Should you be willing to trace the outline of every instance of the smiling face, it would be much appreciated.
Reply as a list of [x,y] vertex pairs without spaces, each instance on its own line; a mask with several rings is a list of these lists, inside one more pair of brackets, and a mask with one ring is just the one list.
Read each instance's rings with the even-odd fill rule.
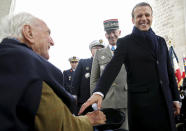
[[116,45],[116,43],[121,33],[122,32],[118,29],[114,29],[116,30],[112,30],[106,31],[106,34],[105,35],[108,40],[110,45]]
[[33,28],[32,32],[34,40],[34,44],[32,45],[32,49],[41,56],[42,56],[47,59],[49,59],[49,52],[48,52],[50,48],[50,46],[53,46],[54,44],[54,43],[50,35],[50,31],[46,24],[43,21],[39,20],[38,19],[38,23],[37,21],[35,25],[34,23],[32,30]]
[[152,9],[148,6],[139,6],[135,8],[133,12],[133,16],[132,21],[136,28],[137,28],[142,31],[148,31],[150,28],[152,24]]
[[43,57],[47,59],[49,59],[49,52],[50,46],[53,46],[54,44],[54,43],[50,35],[50,31],[46,24],[41,20],[36,18],[35,18],[32,23],[33,24],[28,24],[24,25],[23,29],[22,30],[23,38],[20,40],[24,43],[30,47],[34,52]]

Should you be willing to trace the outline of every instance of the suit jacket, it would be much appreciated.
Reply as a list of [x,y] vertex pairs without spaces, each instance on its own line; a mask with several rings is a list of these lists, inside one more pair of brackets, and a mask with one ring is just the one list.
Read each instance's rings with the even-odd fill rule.
[[98,83],[95,91],[99,91],[105,94],[107,93],[112,83],[119,72],[122,65],[124,62],[127,72],[128,96],[128,108],[129,130],[132,131],[142,130],[145,131],[175,131],[175,125],[173,111],[173,105],[172,101],[179,100],[179,96],[176,82],[173,70],[170,61],[167,46],[165,40],[161,37],[157,36],[158,38],[158,47],[155,53],[149,46],[150,42],[135,35],[131,34],[118,40],[117,44],[118,46],[111,61],[106,67],[103,74]]
[[73,95],[77,95],[77,100],[79,104],[83,104],[90,96],[90,79],[92,64],[93,58],[89,58],[87,59],[80,59],[79,63],[78,64],[74,73],[74,74],[72,82],[73,90]]
[[52,89],[56,94],[67,106],[72,111],[74,111],[75,101],[71,95],[63,88],[62,83],[63,78],[62,73],[59,69],[54,66],[45,59],[34,52],[28,47],[24,44],[12,39],[4,39],[0,45],[0,73],[0,94],[1,92],[0,99],[0,124],[1,122],[0,130],[12,130],[16,131],[27,130],[34,130],[34,118],[39,106],[40,102],[42,86],[42,82],[44,81],[53,88]]
[[72,69],[67,70],[63,71],[63,85],[66,90],[71,93],[72,93],[72,79],[74,72]]
[[35,131],[93,131],[93,128],[89,121],[87,116],[75,116],[71,113],[66,105],[61,100],[52,89],[49,85],[44,82],[42,84],[43,88],[42,89],[42,94],[37,112],[35,116]]
[[[126,75],[127,77],[126,71],[124,65],[122,65],[122,67],[118,75],[112,84],[112,85],[104,99],[102,103],[102,107],[105,108],[127,108],[127,88]],[[104,70],[105,66],[109,63],[112,58],[112,53],[109,47],[109,46],[106,48],[104,48],[96,51],[96,53],[94,57],[92,66],[90,82],[90,87],[91,93],[92,93],[96,86],[96,84]]]

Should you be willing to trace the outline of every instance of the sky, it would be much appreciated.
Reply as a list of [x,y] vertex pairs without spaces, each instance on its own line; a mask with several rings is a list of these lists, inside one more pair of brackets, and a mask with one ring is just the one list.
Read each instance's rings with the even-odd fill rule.
[[[90,58],[91,54],[89,49],[89,45],[92,41],[102,39],[107,46],[108,44],[106,37],[105,39],[105,34],[103,26],[103,21],[109,19],[113,19],[118,18],[121,32],[121,37],[131,33],[133,27],[131,15],[132,8],[138,3],[143,1],[141,0],[16,0],[14,14],[21,12],[27,12],[45,21],[51,31],[51,37],[53,38],[55,45],[51,47],[49,52],[50,56],[49,61],[61,70],[65,70],[70,69],[70,64],[68,60],[71,56],[76,56],[81,59],[82,58]],[[149,0],[142,0],[145,1],[149,1],[149,4],[151,4]]]

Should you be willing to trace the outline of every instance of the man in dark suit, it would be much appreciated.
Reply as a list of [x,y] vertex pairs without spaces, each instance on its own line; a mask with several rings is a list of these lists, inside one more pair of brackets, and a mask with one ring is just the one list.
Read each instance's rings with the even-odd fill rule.
[[90,78],[92,65],[93,57],[97,49],[105,48],[102,40],[95,40],[89,44],[89,48],[91,52],[92,55],[91,58],[84,59],[80,59],[77,67],[74,73],[74,75],[72,81],[73,93],[71,93],[77,97],[77,112],[78,112],[81,106],[90,96]]
[[74,56],[70,58],[69,57],[70,66],[71,64],[71,69],[70,69],[63,71],[63,85],[66,90],[72,94],[72,77],[74,73],[78,63],[79,59],[75,56]]
[[[92,104],[96,102],[98,105],[98,109],[100,109],[103,96],[105,96],[118,73],[123,63],[124,63],[127,71],[128,97],[128,109],[129,131],[176,131],[176,128],[174,120],[174,115],[180,114],[179,95],[177,85],[172,67],[170,62],[169,55],[166,43],[162,37],[155,35],[151,28],[152,20],[152,7],[147,3],[143,2],[138,4],[133,8],[132,13],[132,21],[134,25],[133,29],[132,34],[126,36],[122,38],[118,39],[117,44],[118,45],[113,57],[109,64],[106,67],[97,85],[93,95],[89,99],[86,103],[84,103],[79,113],[79,114],[83,112],[85,108]],[[100,93],[103,93],[101,97]]]
[[[58,130],[82,131],[93,130],[92,126],[104,123],[104,115],[100,112],[92,112],[84,116],[78,117],[74,117],[71,112],[73,112],[75,101],[71,95],[63,88],[62,83],[62,72],[48,61],[49,57],[49,48],[54,45],[54,43],[50,35],[50,30],[44,21],[33,16],[27,13],[21,13],[16,15],[9,18],[5,18],[1,24],[0,37],[4,38],[0,44],[0,106],[0,124],[1,122],[0,130],[5,131],[24,131],[45,130],[49,131]],[[94,118],[97,117],[98,119]]]

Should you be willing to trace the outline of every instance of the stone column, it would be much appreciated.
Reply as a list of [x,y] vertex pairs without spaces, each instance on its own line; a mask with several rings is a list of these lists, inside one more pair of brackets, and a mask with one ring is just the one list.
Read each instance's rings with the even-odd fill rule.
[[[184,0],[184,14],[185,26],[185,38],[186,36],[186,0]],[[186,42],[185,40],[185,44],[186,46]]]
[[183,69],[183,56],[186,55],[186,40],[185,36],[186,28],[185,29],[186,25],[185,19],[186,20],[185,16],[186,12],[185,13],[186,4],[185,0],[154,0],[154,18],[153,29],[155,30],[156,34],[164,37],[168,44],[168,41],[171,41],[171,43],[174,47],[176,53],[179,59],[179,64],[182,69]]
[[15,6],[15,4],[16,0],[0,0],[0,19],[4,16],[13,14]]

